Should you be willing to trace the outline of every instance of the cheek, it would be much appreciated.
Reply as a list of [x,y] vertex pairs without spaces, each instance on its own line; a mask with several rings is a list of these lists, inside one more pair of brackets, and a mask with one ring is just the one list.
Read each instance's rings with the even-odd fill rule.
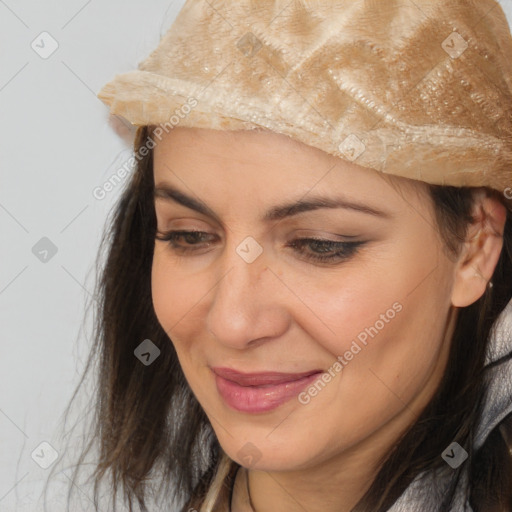
[[379,246],[379,253],[366,257],[368,263],[345,267],[338,278],[322,279],[315,283],[313,277],[309,282],[303,278],[294,280],[296,294],[306,298],[315,313],[301,317],[303,328],[324,346],[334,359],[346,355],[347,366],[357,366],[377,370],[393,380],[400,374],[406,380],[414,380],[413,375],[420,379],[422,372],[427,373],[441,346],[446,319],[450,306],[450,292],[453,275],[451,264],[444,255],[434,232],[417,229],[418,235],[409,234],[390,244]]
[[196,312],[194,307],[205,293],[199,280],[193,276],[184,275],[175,265],[170,264],[162,244],[155,244],[151,277],[152,297],[155,314],[160,324],[174,344],[179,356],[187,344],[178,342],[178,340],[184,340],[194,335],[198,330],[199,324],[195,318]]
[[[312,292],[311,301],[323,314],[322,320],[331,329],[319,328],[320,322],[313,320],[303,326],[332,356],[331,374],[336,376],[325,386],[317,386],[318,390],[310,388],[302,398],[309,411],[305,418],[305,428],[315,429],[316,418],[325,416],[326,409],[332,413],[331,429],[343,433],[343,443],[349,445],[391,419],[401,410],[417,413],[411,403],[417,398],[424,406],[423,397],[432,392],[437,385],[448,345],[443,338],[450,302],[450,267],[438,264],[435,252],[425,255],[417,251],[399,264],[388,262],[387,268],[373,269],[365,275],[359,272],[353,278],[348,274],[337,292],[330,290]],[[306,293],[305,287],[300,293]]]

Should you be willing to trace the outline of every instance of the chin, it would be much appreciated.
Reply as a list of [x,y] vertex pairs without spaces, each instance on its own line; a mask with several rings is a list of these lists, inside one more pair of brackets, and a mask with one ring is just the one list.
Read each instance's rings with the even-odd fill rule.
[[223,449],[230,458],[239,464],[249,469],[261,471],[291,471],[305,469],[312,465],[312,461],[320,456],[311,451],[305,451],[304,446],[310,444],[310,440],[306,439],[302,440],[286,438],[278,435],[270,434],[274,439],[270,440],[268,436],[271,430],[267,430],[267,432],[259,435],[252,435],[248,433],[243,436],[230,436],[224,433],[225,438],[220,438],[219,441]]

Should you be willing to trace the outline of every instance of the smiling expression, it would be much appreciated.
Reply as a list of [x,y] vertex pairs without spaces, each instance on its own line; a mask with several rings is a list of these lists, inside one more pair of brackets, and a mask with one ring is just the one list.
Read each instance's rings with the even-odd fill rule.
[[[152,275],[152,296],[156,316],[174,345],[188,384],[209,418],[222,447],[231,458],[243,464],[244,448],[249,442],[258,449],[258,468],[279,470],[308,467],[365,446],[388,446],[416,417],[434,393],[445,368],[449,345],[449,330],[453,325],[450,303],[454,264],[444,253],[425,184],[380,173],[340,159],[279,134],[265,131],[232,132],[177,127],[163,137],[154,150],[155,206],[159,240],[155,241]],[[239,384],[215,374],[214,369],[227,369],[245,373],[271,372],[271,376],[233,377]],[[274,373],[307,374],[298,385],[298,377],[282,378]]]

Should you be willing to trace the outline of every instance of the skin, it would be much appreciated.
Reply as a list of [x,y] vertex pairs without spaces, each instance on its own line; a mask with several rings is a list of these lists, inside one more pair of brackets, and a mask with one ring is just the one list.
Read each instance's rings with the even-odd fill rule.
[[[426,406],[439,384],[445,368],[457,310],[480,298],[499,258],[506,212],[502,204],[480,192],[477,196],[476,221],[458,258],[448,257],[435,224],[433,207],[423,183],[382,174],[343,160],[279,134],[264,130],[231,132],[178,127],[163,136],[154,149],[154,175],[156,188],[165,183],[203,201],[215,212],[218,220],[159,196],[155,201],[158,231],[199,230],[211,234],[207,241],[179,239],[177,243],[187,247],[196,242],[196,252],[180,255],[165,241],[156,240],[152,272],[152,294],[156,316],[174,344],[187,381],[209,418],[224,452],[243,466],[248,441],[255,446],[260,457],[248,467],[250,492],[255,511],[349,511],[366,491],[379,468],[379,460]],[[245,372],[271,371],[294,372],[328,368],[350,348],[352,341],[397,302],[403,307],[306,406],[294,398],[269,412],[253,414],[232,410],[219,395],[210,366],[230,367]],[[315,194],[345,198],[388,212],[389,219],[346,209],[318,209],[269,223],[262,222],[263,213],[274,206]],[[353,255],[336,263],[314,263],[285,244],[301,236],[340,241],[344,236],[366,241]],[[254,238],[264,250],[250,265],[235,250],[248,235]],[[304,250],[314,254],[316,247],[304,246]]]

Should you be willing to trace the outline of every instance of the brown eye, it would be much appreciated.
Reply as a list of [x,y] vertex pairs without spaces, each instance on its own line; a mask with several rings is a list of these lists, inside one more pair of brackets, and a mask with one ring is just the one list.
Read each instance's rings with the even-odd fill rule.
[[[197,247],[202,243],[206,243],[207,248],[209,246],[208,237],[213,236],[208,233],[200,231],[188,231],[182,230],[180,231],[170,231],[166,233],[157,234],[156,239],[168,242],[172,249],[173,250],[180,253],[188,253],[197,250]],[[179,240],[183,240],[189,246],[178,243]]]
[[[307,259],[320,262],[338,262],[349,258],[357,253],[359,247],[367,242],[362,241],[346,242],[335,241],[323,239],[309,238],[299,238],[286,245],[295,249]],[[304,250],[302,247],[307,246],[310,249]]]
[[[310,261],[335,263],[348,259],[357,253],[359,247],[366,243],[365,241],[336,241],[324,239],[310,238],[298,238],[287,244],[287,247],[293,248],[295,252],[299,253],[303,259]],[[168,242],[172,250],[180,254],[188,254],[209,246],[213,235],[200,231],[192,231],[181,230],[177,231],[171,231],[155,236],[159,240]],[[178,243],[181,239],[182,243]]]

